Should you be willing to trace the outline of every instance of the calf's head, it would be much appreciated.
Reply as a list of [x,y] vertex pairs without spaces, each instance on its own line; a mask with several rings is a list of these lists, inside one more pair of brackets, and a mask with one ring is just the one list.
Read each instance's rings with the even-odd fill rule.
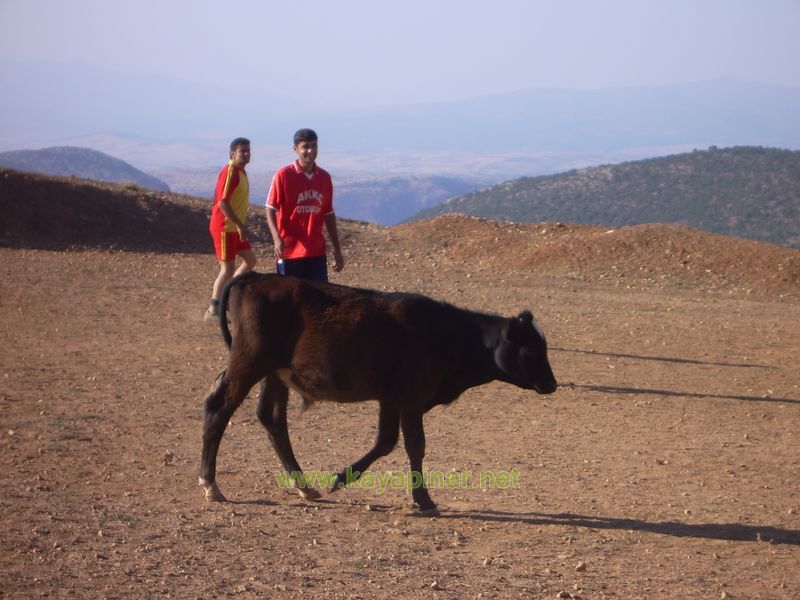
[[502,374],[501,379],[525,389],[532,389],[541,394],[548,394],[557,390],[557,382],[547,358],[547,345],[544,335],[528,310],[515,317],[505,319],[501,326],[500,336],[494,355],[496,364]]

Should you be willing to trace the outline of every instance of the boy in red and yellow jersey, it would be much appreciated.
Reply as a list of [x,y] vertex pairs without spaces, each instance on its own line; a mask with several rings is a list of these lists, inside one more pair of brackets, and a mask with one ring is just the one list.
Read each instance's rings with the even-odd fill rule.
[[326,242],[323,232],[323,226],[327,231],[333,250],[334,270],[338,272],[342,270],[344,263],[339,241],[333,203],[333,187],[330,175],[316,164],[318,149],[318,135],[311,129],[301,129],[294,134],[294,149],[298,157],[295,162],[282,168],[274,175],[267,198],[266,207],[267,220],[274,243],[278,274],[327,282]]
[[[244,138],[237,138],[230,143],[230,162],[221,169],[218,177],[212,206],[209,230],[213,240],[220,269],[219,273],[213,285],[211,302],[205,316],[206,320],[216,319],[218,312],[218,299],[226,283],[233,277],[252,270],[256,263],[256,256],[250,244],[251,234],[245,223],[247,219],[249,206],[249,185],[247,175],[244,168],[250,161],[250,141]],[[241,257],[244,262],[235,270],[236,255]]]

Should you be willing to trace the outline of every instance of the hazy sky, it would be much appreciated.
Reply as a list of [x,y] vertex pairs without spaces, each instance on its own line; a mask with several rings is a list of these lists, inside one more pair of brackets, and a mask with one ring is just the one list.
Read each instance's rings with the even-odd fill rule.
[[360,1],[337,0],[212,2],[203,0],[0,0],[0,60],[80,61],[123,72],[158,73],[198,82],[215,82],[225,86],[241,84],[319,102],[358,104],[419,102],[457,99],[543,86],[581,89],[695,81],[726,76],[800,88],[800,0],[482,0],[444,0]]

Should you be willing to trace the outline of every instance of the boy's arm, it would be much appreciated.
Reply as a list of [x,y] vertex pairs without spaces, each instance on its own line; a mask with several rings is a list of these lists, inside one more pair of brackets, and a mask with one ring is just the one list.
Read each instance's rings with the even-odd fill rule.
[[247,242],[250,237],[250,232],[246,225],[236,215],[229,202],[225,200],[220,200],[219,205],[220,211],[224,214],[226,218],[235,224],[238,230],[240,239]]
[[274,248],[274,254],[277,261],[284,259],[285,245],[280,232],[277,221],[279,208],[282,204],[281,200],[283,196],[283,185],[280,170],[273,177],[268,191],[265,206],[267,223],[273,240]]
[[266,216],[267,222],[274,244],[274,253],[276,260],[282,260],[284,257],[284,248],[285,250],[284,242],[279,232],[277,222],[277,210],[267,205],[266,208]]
[[334,262],[334,271],[339,272],[344,268],[344,259],[341,251],[335,213],[331,212],[324,217],[325,226],[333,248]]

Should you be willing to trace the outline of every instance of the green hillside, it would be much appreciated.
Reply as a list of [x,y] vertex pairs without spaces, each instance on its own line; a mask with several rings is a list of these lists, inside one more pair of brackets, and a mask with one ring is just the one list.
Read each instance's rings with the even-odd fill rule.
[[0,166],[28,172],[57,176],[71,176],[111,183],[134,183],[142,187],[162,191],[169,191],[169,186],[159,179],[143,172],[124,161],[95,150],[79,147],[63,146],[45,148],[37,150],[19,150],[0,153]]
[[558,221],[616,227],[646,223],[678,223],[717,233],[800,247],[800,152],[758,147],[737,147],[721,149],[712,146],[707,150],[626,163],[571,171],[557,175],[518,179],[464,195],[451,198],[436,206],[418,213],[413,219],[425,219],[447,213],[459,213],[493,219],[520,222]]

